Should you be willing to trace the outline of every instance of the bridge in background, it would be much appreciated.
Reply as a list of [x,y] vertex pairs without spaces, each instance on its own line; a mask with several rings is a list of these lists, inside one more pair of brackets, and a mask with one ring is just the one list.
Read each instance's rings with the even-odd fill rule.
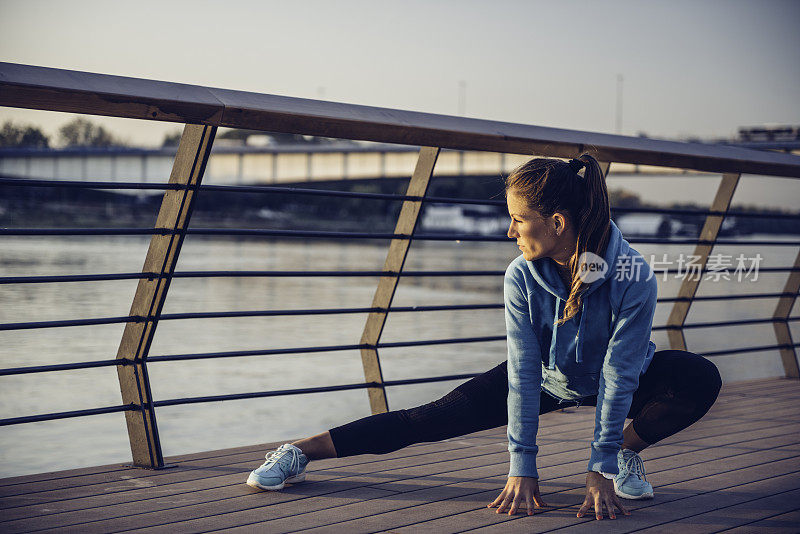
[[[419,147],[382,143],[343,142],[264,146],[215,146],[210,155],[204,177],[204,183],[230,184],[261,183],[266,184],[404,177],[410,176],[416,163]],[[154,149],[115,147],[111,148],[20,149],[0,149],[0,175],[20,178],[92,181],[134,181],[148,183],[162,183],[169,177],[178,147]],[[435,174],[442,176],[498,175],[508,172],[529,158],[524,155],[473,151],[443,150],[438,157]]]

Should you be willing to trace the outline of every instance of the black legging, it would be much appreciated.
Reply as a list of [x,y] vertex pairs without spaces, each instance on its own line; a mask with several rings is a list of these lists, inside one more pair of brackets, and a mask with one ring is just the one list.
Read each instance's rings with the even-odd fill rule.
[[[506,361],[488,371],[466,382],[436,401],[416,407],[374,415],[331,429],[330,434],[339,457],[368,453],[387,453],[415,443],[442,440],[508,424],[506,403],[508,388]],[[716,366],[708,360],[691,352],[676,350],[664,350],[656,352],[646,372],[641,376],[627,417],[633,419],[633,427],[639,437],[650,445],[682,430],[698,420],[707,412],[717,398],[722,382]],[[540,415],[567,406],[576,406],[576,401],[561,401],[542,390],[540,402]],[[580,405],[596,405],[596,395],[579,400]]]

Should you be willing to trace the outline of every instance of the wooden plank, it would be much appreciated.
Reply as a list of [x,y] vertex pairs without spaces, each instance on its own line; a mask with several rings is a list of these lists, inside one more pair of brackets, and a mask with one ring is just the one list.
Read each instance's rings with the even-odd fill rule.
[[[459,449],[471,446],[469,442],[451,442],[416,445],[387,455],[365,456],[342,459],[323,460],[312,464],[314,470],[326,470],[339,468],[364,470],[369,471],[371,466],[382,464],[387,467],[392,467],[388,460],[417,458],[420,464],[425,462],[424,454],[436,453],[441,454],[443,448]],[[130,470],[125,476],[135,484],[137,480],[158,476],[168,483],[178,482],[182,480],[202,478],[214,473],[213,468],[224,466],[237,466],[244,471],[260,460],[261,450],[256,453],[245,453],[228,457],[186,462],[184,466],[192,468],[187,471],[178,471],[172,470],[160,473],[145,471]],[[25,487],[7,488],[4,495],[8,496],[27,493],[30,499],[35,492],[44,492],[49,494],[39,496],[45,503],[54,498],[62,498],[52,492],[58,489],[71,490],[79,486],[78,493],[87,492],[86,496],[98,493],[104,494],[109,491],[101,484],[113,484],[118,485],[121,481],[119,474],[111,473],[98,478],[89,477],[79,481],[51,481],[35,482]],[[727,431],[740,432],[775,432],[774,423],[755,421],[730,427],[731,420],[727,417],[716,420],[701,420],[702,427],[695,426],[691,427],[672,439],[678,441],[683,440],[700,439]],[[539,440],[541,444],[552,443],[561,443],[590,434],[593,425],[579,422],[574,424],[553,426],[554,431],[548,432],[545,424],[544,431],[540,433]],[[161,485],[160,479],[151,479],[149,485]],[[505,444],[505,436],[501,435],[496,438],[498,443]],[[747,410],[756,410],[757,407],[747,406]],[[727,411],[728,416],[740,413]],[[562,415],[550,414],[542,418],[547,419],[549,415]]]
[[[314,518],[303,517],[308,513],[301,509],[279,510],[277,516],[273,517],[269,510],[260,509],[260,515],[251,514],[244,516],[236,510],[231,512],[224,522],[219,514],[209,517],[209,522],[197,522],[198,529],[221,528],[229,528],[248,521],[258,521],[260,528],[266,528],[270,531],[283,531],[282,524],[290,524],[295,529],[310,525],[314,527],[317,523]],[[451,480],[460,480],[467,476],[471,478],[490,476],[494,478],[507,472],[507,462],[503,461],[500,465],[492,466],[485,466],[480,464],[454,472],[447,472],[447,478],[431,476],[423,469],[417,473],[421,476],[413,480],[409,486],[414,492],[413,501],[424,500],[418,491],[424,489],[429,492],[426,499],[435,501],[440,493],[448,494],[454,491],[461,492],[461,489],[453,489],[450,484],[442,484]],[[341,510],[330,508],[320,512],[325,516],[341,514]],[[387,498],[392,503],[398,503],[402,498],[399,493]],[[585,457],[585,451],[574,451],[566,456]],[[370,504],[368,503],[356,503],[350,508],[359,509]],[[265,519],[277,519],[281,517],[286,517],[284,521],[264,523]],[[386,489],[390,486],[382,484],[372,488]],[[489,483],[491,487],[496,487],[496,480]],[[565,458],[564,454],[558,453],[560,458]],[[579,463],[584,464],[585,460],[581,459]],[[379,498],[376,502],[385,502]],[[166,526],[161,531],[169,530]],[[404,487],[398,484],[398,488]],[[153,532],[159,532],[158,528]],[[477,483],[473,480],[472,484]]]
[[727,534],[796,534],[798,530],[798,525],[800,525],[800,508],[789,512],[762,519],[758,521],[724,531]]
[[[255,492],[245,487],[240,480],[235,489],[239,494],[233,503],[230,499],[232,493],[228,494],[229,499],[213,502],[203,502],[193,506],[182,506],[166,516],[161,512],[136,515],[136,509],[142,510],[142,503],[133,503],[131,507],[114,507],[114,513],[118,515],[116,519],[102,524],[118,529],[142,527],[152,528],[166,521],[189,521],[198,516],[209,515],[219,517],[225,514],[238,514],[255,509],[267,502],[274,507],[269,511],[263,510],[258,512],[260,517],[265,518],[288,511],[292,514],[297,513],[298,507],[303,507],[317,501],[309,501],[307,497],[314,497],[322,488],[324,497],[317,499],[323,503],[331,496],[338,495],[341,490],[351,491],[359,487],[383,482],[385,477],[368,474],[361,476],[354,475],[327,485],[314,475],[314,485],[308,484],[293,487],[287,492],[273,493]],[[401,468],[402,477],[414,476],[429,477],[431,472],[435,473],[437,469],[435,465],[428,463],[408,468]],[[486,460],[486,456],[479,454],[467,460],[473,464],[482,465]],[[298,499],[304,501],[288,506],[274,506],[278,503],[285,503]],[[83,513],[85,517],[97,518],[96,511],[90,509],[89,514]],[[393,493],[383,488],[375,488],[382,491],[382,495]],[[448,468],[449,463],[442,462],[439,470]],[[150,505],[158,506],[163,502],[161,498]],[[320,510],[331,506],[320,506]],[[497,452],[497,457],[505,456]]]
[[[664,524],[639,531],[643,534],[670,533],[680,530],[681,534],[699,534],[726,530],[759,520],[780,515],[794,511],[800,502],[800,489],[793,489],[779,494],[769,495],[742,502],[737,499],[732,503],[724,497],[717,503],[718,507],[709,512],[692,515],[676,521],[670,521]],[[794,524],[794,533],[800,528],[800,522]],[[778,488],[764,488],[768,491],[778,491]]]
[[775,377],[775,378],[753,381],[739,382],[731,384],[724,384],[720,396],[730,395],[744,395],[766,391],[775,392],[795,392],[800,391],[800,388],[796,381],[788,379],[784,377]]
[[[438,501],[438,491],[445,491],[445,495],[450,495],[451,489],[441,490],[441,484],[436,484],[436,480],[431,480],[431,477],[424,476],[414,482],[414,487],[419,488],[415,493],[411,502],[427,502]],[[582,459],[571,463],[576,474],[584,477],[585,467],[585,452],[581,450],[579,455]],[[507,464],[504,460],[501,465],[496,468],[495,477],[499,477],[493,483],[493,487],[502,486],[502,481],[507,468]],[[365,508],[372,506],[385,506],[384,502],[378,502],[374,503],[362,503],[350,507],[362,515],[368,514]],[[563,469],[564,465],[553,465],[543,467],[543,473],[547,473],[549,479],[553,470]],[[719,455],[724,452],[724,449],[703,449],[702,453],[706,455]],[[398,494],[390,499],[388,506],[393,507],[403,500]],[[685,454],[685,450],[681,448],[677,449],[673,446],[673,456],[678,455],[683,459]],[[320,514],[326,517],[330,516],[326,512],[336,513],[337,517],[343,517],[344,511],[340,510],[333,511],[329,510]],[[288,519],[284,522],[291,523],[296,528],[300,525],[296,522],[298,521],[297,514],[293,514],[291,520]],[[281,531],[283,523],[270,523],[270,530]],[[222,524],[215,522],[213,528],[230,528],[231,524],[228,523]],[[372,486],[384,489],[400,489],[400,486],[379,485],[381,486]],[[424,497],[418,493],[421,489],[420,485],[431,492]],[[457,473],[449,473],[448,479],[454,478],[459,479],[464,477],[464,471],[460,476],[456,477]],[[475,486],[475,479],[460,484],[465,484],[469,489]],[[305,521],[312,525],[318,523],[312,518],[305,518],[301,521]],[[674,463],[674,459],[670,457],[668,468],[671,469]],[[749,454],[750,450],[743,453],[736,451],[733,455]],[[724,434],[722,439],[731,439],[730,434]],[[484,475],[486,467],[477,467],[476,469],[484,471]],[[558,458],[565,458],[561,454]],[[371,509],[368,513],[375,513]],[[576,487],[582,485],[582,479],[581,482]],[[494,492],[499,491],[495,488]],[[432,506],[436,507],[436,503]]]
[[[0,496],[8,495],[7,491],[11,490],[13,486],[29,486],[37,482],[46,482],[49,488],[55,481],[64,482],[69,481],[78,486],[90,483],[91,476],[123,471],[128,471],[132,469],[130,465],[120,464],[110,464],[102,466],[74,469],[6,478],[0,479]],[[219,458],[245,453],[251,453],[257,456],[263,455],[263,451],[278,447],[283,443],[277,443],[252,445],[227,449],[216,450],[172,456],[165,459],[168,463],[172,464],[195,460]],[[156,476],[160,471],[147,471],[140,474],[144,476]]]
[[[681,463],[702,463],[724,454],[725,449],[716,448],[712,449],[703,449],[687,453],[683,451],[667,457],[665,462],[648,460],[651,475],[659,472],[659,467],[663,466],[664,470],[668,472],[674,471],[675,456],[679,456]],[[458,504],[457,509],[449,509],[447,503],[439,502],[431,504],[430,508],[435,514],[450,515],[468,511],[474,504],[475,498],[469,498]],[[468,523],[459,523],[458,528],[452,530],[444,528],[447,520],[433,522],[436,523],[430,528],[425,528],[425,523],[415,523],[412,528],[408,528],[409,532],[418,530],[424,532],[447,532],[459,530],[468,527]],[[576,472],[574,476],[579,477],[575,481],[575,487],[582,487],[583,472]],[[494,494],[490,492],[483,496],[489,500],[493,500],[499,490],[495,489]],[[552,484],[552,476],[549,472],[543,484]],[[581,471],[584,466],[579,462],[577,467]],[[413,514],[418,515],[418,509],[414,509]],[[565,482],[558,482],[558,486],[562,486]],[[481,511],[476,511],[475,515],[481,515]],[[385,517],[377,518],[385,522]],[[397,529],[395,524],[392,529]],[[786,454],[796,454],[790,452]],[[493,521],[490,517],[489,521]]]
[[[797,460],[793,458],[760,464],[747,460],[755,455],[749,455],[732,464],[737,468],[715,473],[710,470],[728,467],[723,461],[715,461],[705,465],[703,470],[707,475],[662,485],[657,489],[659,497],[652,501],[626,501],[625,505],[633,514],[613,520],[596,521],[593,517],[578,519],[575,515],[583,499],[585,491],[583,487],[543,496],[553,508],[541,512],[532,517],[518,515],[514,517],[480,518],[478,511],[471,513],[469,519],[484,520],[488,525],[473,531],[483,533],[509,533],[539,531],[582,532],[588,529],[601,534],[618,532],[623,525],[626,531],[639,530],[670,519],[677,519],[689,509],[709,509],[724,496],[741,494],[723,492],[732,488],[746,488],[745,484],[756,484],[760,482],[762,486],[750,486],[761,490],[771,484],[796,484],[796,474],[784,474],[787,467],[791,467]],[[683,476],[673,469],[664,474],[669,477],[679,479]]]
[[[490,525],[511,519],[507,516],[487,515],[484,509],[474,505],[480,499],[473,495],[438,503],[425,518],[421,509],[416,511],[416,517],[420,522],[410,523],[403,527],[395,527],[390,531],[400,533],[442,533],[459,532],[466,529]],[[543,481],[542,486],[545,500],[551,507],[546,509],[537,509],[538,514],[546,513],[549,517],[547,526],[541,525],[540,514],[534,519],[526,519],[524,527],[536,531],[554,527],[553,523],[562,518],[567,519],[567,524],[574,519],[577,507],[571,508],[582,497],[583,473],[575,473],[556,481],[552,479]],[[658,500],[667,487],[666,483],[677,484],[681,483],[674,469],[676,455],[668,455],[660,459],[648,460],[649,473],[663,480],[655,486]],[[719,448],[713,449],[704,448],[686,453],[678,453],[681,462],[689,465],[732,457]],[[486,500],[492,501],[496,495],[497,489],[479,495]],[[568,494],[575,494],[578,500],[565,497]],[[572,488],[566,488],[568,479],[572,481]],[[625,500],[626,506],[631,503]]]
[[194,187],[200,186],[216,132],[216,127],[187,124],[184,128],[168,183],[186,186],[185,189],[164,191],[155,227],[175,231],[169,235],[152,235],[142,271],[157,273],[158,277],[139,280],[129,315],[147,318],[142,322],[127,322],[125,327],[116,358],[135,363],[128,365],[118,365],[117,369],[123,403],[138,406],[138,410],[125,412],[126,422],[134,465],[141,467],[158,468],[164,465],[146,365],[146,361],[180,251],[196,197]]
[[[800,379],[800,363],[798,363],[798,357],[797,352],[793,346],[793,340],[789,326],[786,321],[789,317],[800,290],[800,271],[794,271],[790,273],[783,290],[784,293],[791,293],[791,296],[780,297],[772,317],[777,320],[773,324],[778,344],[783,345],[789,345],[789,347],[779,349],[786,378]],[[799,250],[794,263],[795,268],[800,267],[800,252]]]
[[[85,526],[110,528],[119,521],[114,516],[131,516],[129,527],[146,527],[163,520],[164,513],[168,510],[168,521],[181,517],[203,521],[193,516],[214,513],[226,516],[225,521],[237,519],[237,514],[283,503],[285,507],[297,506],[312,511],[328,510],[321,504],[327,497],[336,498],[343,491],[356,491],[351,505],[372,506],[366,501],[392,499],[383,497],[357,499],[357,489],[364,487],[401,494],[425,488],[431,491],[432,504],[445,502],[453,490],[438,487],[464,478],[464,473],[483,473],[485,480],[468,479],[461,484],[483,484],[491,478],[501,486],[507,464],[504,435],[493,430],[481,433],[495,432],[495,442],[482,447],[464,446],[464,454],[446,458],[435,453],[435,447],[453,446],[453,442],[422,445],[431,449],[411,464],[399,465],[395,462],[373,461],[374,469],[344,469],[334,464],[352,459],[332,459],[326,469],[311,472],[309,484],[294,486],[291,493],[269,494],[277,500],[264,504],[264,493],[250,494],[241,481],[252,465],[248,464],[232,469],[230,465],[223,466],[226,474],[213,477],[167,479],[174,474],[162,471],[157,477],[167,484],[155,484],[151,487],[128,488],[114,496],[113,488],[97,486],[108,493],[84,498],[26,506],[32,518],[53,528],[84,519],[91,523],[79,523]],[[798,424],[779,427],[767,421],[748,421],[744,424],[734,424],[731,418],[719,417],[708,421],[708,428],[688,429],[678,436],[685,438],[670,445],[659,444],[645,452],[647,464],[650,475],[658,478],[657,487],[662,488],[664,482],[659,467],[662,463],[666,472],[673,472],[675,458],[680,458],[683,466],[689,460],[711,460],[724,455],[729,466],[733,457],[770,457],[774,452],[761,453],[753,444],[770,443],[770,447],[789,442],[793,444],[782,447],[779,453],[798,455],[796,437],[800,430]],[[585,442],[579,437],[591,429],[592,421],[584,416],[594,410],[589,408],[564,414],[557,412],[544,416],[557,438],[542,446],[542,459],[547,462],[548,476],[559,473],[568,477],[554,480],[553,484],[567,484],[570,476],[583,476],[585,459],[564,463],[560,461],[585,456]],[[560,432],[558,421],[567,418],[573,420],[573,430]],[[53,514],[51,507],[59,508],[65,503],[74,510]],[[756,408],[742,398],[739,410],[750,411]],[[244,498],[258,499],[243,508]],[[732,405],[724,410],[729,415],[737,413]],[[574,448],[565,451],[564,443],[574,443]],[[791,408],[774,411],[777,417]],[[18,524],[23,526],[27,519],[22,515]],[[497,448],[487,455],[483,450],[492,450],[492,445]],[[684,469],[696,473],[697,468]],[[128,503],[115,501],[119,497]],[[573,485],[579,489],[580,480]]]
[[[388,412],[388,403],[377,348],[400,276],[383,276],[379,280],[373,299],[371,307],[384,310],[369,313],[362,334],[360,343],[369,346],[360,350],[366,383],[381,383],[381,387],[369,387],[367,390],[372,414]],[[428,188],[440,150],[439,148],[424,147],[420,150],[415,169],[409,182],[406,195],[424,197]],[[422,201],[405,200],[402,205],[394,231],[395,234],[413,236],[422,206]],[[391,240],[382,271],[401,273],[413,238]]]
[[[713,244],[699,244],[695,246],[694,255],[699,257],[698,265],[701,271],[695,280],[695,273],[684,277],[676,297],[690,299],[687,301],[675,301],[667,322],[667,333],[671,348],[678,350],[687,350],[683,327],[693,299],[705,273],[701,272],[707,264],[708,257],[713,248],[725,215],[708,215],[699,236],[700,240],[711,241]],[[724,174],[710,208],[710,211],[727,212],[741,174]]]
[[[368,455],[349,458],[318,461],[312,464],[314,470],[343,469],[365,469],[385,462],[389,460],[417,458],[420,462],[425,463],[424,455],[434,453],[439,454],[445,450],[459,449],[471,446],[471,442],[452,441],[416,445],[384,455]],[[180,472],[172,470],[164,472],[129,470],[123,474],[137,480],[153,477],[166,477],[171,481],[194,479],[207,476],[214,468],[224,466],[239,466],[243,471],[260,460],[263,450],[255,450],[229,456],[216,456],[185,462],[185,466],[192,469]],[[103,473],[101,477],[88,476],[78,480],[36,480],[24,487],[2,488],[5,496],[43,491],[52,492],[57,489],[69,490],[78,487],[83,491],[91,491],[93,485],[95,493],[105,493],[109,490],[100,485],[109,483],[120,484],[120,473]],[[541,444],[554,442],[559,443],[582,437],[591,432],[592,423],[589,419],[569,424],[561,424],[557,421],[577,414],[554,413],[543,415],[539,440]],[[731,417],[768,408],[773,410],[775,405],[746,406],[737,411],[727,410],[720,413],[720,419],[714,420],[708,415],[700,422],[702,433],[692,434],[699,427],[694,426],[682,432],[674,439],[698,439],[723,432],[725,427],[731,423]],[[755,431],[774,428],[774,423],[756,421],[751,424],[732,427],[734,432]],[[501,432],[494,438],[500,443],[505,443],[505,433]],[[587,414],[593,413],[593,407],[578,409]],[[276,447],[276,443],[264,447],[268,449]],[[149,484],[160,484],[155,478]]]
[[[186,482],[198,483],[203,479],[215,479],[233,472],[235,478],[230,479],[227,483],[241,485],[248,472],[264,459],[262,455],[260,460],[240,457],[237,463],[226,462],[222,464],[207,460],[188,462],[174,469],[166,470],[154,476],[151,472],[139,470],[129,470],[135,476],[119,475],[95,483],[6,496],[2,500],[4,508],[40,503],[47,504],[66,499],[73,499],[98,496],[108,499],[123,500],[125,492],[136,491],[142,488],[157,488],[160,495],[166,494],[165,486]],[[357,464],[344,467],[344,473],[338,474],[335,466],[329,469],[314,463],[313,475],[321,480],[351,476],[358,473],[370,473],[429,464],[431,460],[430,455],[434,455],[444,459],[451,459],[480,456],[487,446],[462,445],[439,451],[434,450],[435,445],[425,454],[395,457],[378,462]],[[47,487],[40,484],[37,489]]]
[[[720,450],[722,449],[715,448],[713,449],[706,449],[706,452],[712,452],[716,450]],[[242,506],[237,504],[236,509],[238,509]],[[583,464],[583,462],[578,462],[579,464]],[[505,468],[505,465],[502,467]],[[119,526],[121,525],[116,525]]]
[[[392,532],[430,532],[434,533],[459,532],[468,528],[475,528],[509,520],[508,516],[487,515],[485,509],[474,504],[482,498],[489,501],[495,499],[498,489],[481,494],[479,497],[473,495],[447,502],[437,502],[429,518],[417,517],[425,522],[415,522],[403,528],[393,527]],[[661,495],[671,484],[679,484],[687,480],[686,472],[681,473],[674,469],[676,458],[685,466],[704,464],[709,461],[722,461],[724,465],[732,460],[740,463],[747,453],[732,454],[726,451],[724,444],[725,437],[720,437],[718,443],[724,447],[704,448],[686,452],[672,446],[655,446],[659,454],[664,454],[659,458],[648,458],[647,463],[649,475],[658,479],[656,485],[657,499],[661,499]],[[547,525],[541,525],[540,514],[534,519],[525,520],[524,528],[529,528],[535,531],[556,527],[559,520],[566,519],[568,524],[574,520],[578,502],[582,501],[584,473],[576,471],[556,479],[549,475],[542,483],[543,498],[551,507],[543,510],[538,508],[537,513],[546,513],[549,518]],[[779,454],[775,457],[782,457],[786,455]],[[626,501],[626,507],[632,504]],[[438,515],[439,519],[430,519]],[[694,475],[690,472],[689,479]]]
[[[718,530],[712,524],[705,528],[691,528],[679,523],[673,527],[669,526],[683,518],[687,518],[687,524],[702,516],[706,518],[715,514],[717,520],[722,520],[721,529],[737,525],[731,520],[736,508],[756,498],[770,497],[770,493],[777,493],[798,489],[797,472],[783,474],[771,466],[765,466],[764,472],[751,475],[756,479],[736,479],[720,477],[715,481],[711,477],[701,480],[711,489],[689,496],[682,494],[673,501],[658,505],[652,505],[636,514],[632,521],[625,522],[635,529],[650,525],[659,525],[654,531],[669,532],[681,531],[692,532],[710,532]],[[604,525],[595,532],[614,532],[608,525]],[[790,461],[783,461],[778,467],[790,466]],[[726,486],[719,487],[721,479]],[[784,510],[791,509],[784,503]]]
[[679,142],[553,128],[312,100],[57,69],[0,62],[0,106],[7,106],[178,122],[188,122],[228,127],[447,148],[525,154],[542,154],[567,158],[591,148],[598,160],[671,167],[723,173],[745,173],[800,177],[800,158],[794,155],[726,146]]
[[[395,496],[387,502],[367,503],[350,507],[357,517],[347,520],[340,509],[337,515],[329,518],[339,520],[310,530],[312,532],[334,532],[338,529],[354,533],[363,532],[372,532],[385,529],[396,529],[420,519],[423,508],[429,513],[440,513],[446,502],[460,497],[468,509],[476,510],[476,515],[483,515],[486,521],[496,521],[498,516],[485,508],[485,504],[495,498],[502,486],[505,477],[501,475],[494,480],[495,488],[475,493],[477,488],[475,480],[454,483],[450,489],[444,494],[422,490]],[[573,463],[572,471],[560,476],[553,477],[550,468],[543,468],[543,486],[549,489],[556,479],[557,493],[577,494],[582,497],[585,474],[585,460]],[[271,522],[268,527],[277,531],[283,531],[282,522]],[[675,458],[670,458],[666,463],[668,473],[674,471]],[[719,451],[705,450],[705,455],[712,454]],[[781,452],[775,452],[775,456],[780,457]],[[562,489],[565,485],[570,486],[568,490]]]
[[732,382],[724,382],[720,395],[734,393],[741,390],[745,390],[754,387],[761,387],[761,385],[782,384],[789,384],[789,382],[777,377],[770,378],[765,378]]
[[[114,470],[103,470],[97,473],[92,470],[85,476],[75,476],[60,478],[31,476],[31,481],[26,484],[16,484],[0,488],[0,497],[29,494],[45,491],[50,492],[57,489],[85,488],[90,490],[92,485],[121,482],[120,475],[137,479],[168,476],[172,480],[179,474],[176,470],[161,471],[139,470],[128,467]],[[365,455],[316,461],[312,464],[315,471],[333,468],[344,469],[352,469],[358,466],[365,468],[392,460],[417,458],[424,463],[423,455],[473,447],[474,443],[460,439],[450,441],[416,444],[394,452],[380,455]],[[276,442],[249,450],[231,449],[235,453],[228,455],[190,456],[188,460],[179,461],[174,457],[167,459],[172,463],[180,463],[190,470],[180,471],[186,477],[202,477],[208,473],[202,468],[213,469],[224,466],[240,465],[244,470],[247,465],[261,463],[264,452],[276,448],[283,443]],[[583,428],[583,422],[568,424],[554,421],[550,422],[553,418],[548,415],[542,425],[542,429],[559,428],[553,435],[572,437],[577,429]],[[462,437],[467,440],[471,436],[481,436],[491,431],[484,431]],[[505,441],[505,430],[492,439]],[[106,489],[96,489],[96,493],[105,493]],[[152,478],[152,485],[157,484],[158,478]]]
[[[412,477],[428,477],[437,470],[435,464],[446,470],[451,468],[447,462],[470,462],[481,466],[492,457],[497,457],[497,463],[502,464],[502,469],[506,469],[507,454],[505,450],[505,443],[498,443],[499,446],[473,447],[463,453],[459,453],[454,456],[446,453],[431,454],[429,458],[422,459],[411,464],[384,462],[380,473],[386,473],[388,468],[394,468],[396,479]],[[120,497],[102,494],[90,501],[83,500],[79,505],[90,509],[85,511],[94,519],[98,515],[97,506],[114,501]],[[370,478],[375,472],[374,470],[353,471],[349,470],[345,477],[352,481],[358,479],[361,485],[380,483],[384,477]],[[253,493],[242,484],[244,473],[234,481],[233,493],[246,494]],[[563,443],[549,447],[542,447],[542,457],[550,456],[550,450],[560,455],[563,450]],[[309,479],[317,483],[335,479],[335,477],[320,476],[320,471],[314,471]],[[124,510],[123,515],[135,514],[135,510],[145,511],[146,505],[136,501],[132,510]],[[172,491],[165,491],[163,484],[155,491],[160,501],[169,497]],[[309,485],[302,486],[310,491],[330,493],[323,485],[317,484],[315,488]],[[135,490],[127,493],[126,499],[136,498],[147,491],[154,491],[153,490]],[[238,501],[234,504],[223,504],[223,506],[232,506],[234,511],[240,511],[243,505]],[[581,455],[585,455],[583,444],[577,444],[573,449],[579,451]],[[214,508],[205,503],[199,509],[207,511]],[[201,490],[204,486],[194,481],[195,487]],[[33,508],[29,508],[30,515],[37,516]],[[194,512],[185,511],[190,519]],[[495,452],[487,456],[486,450]],[[173,489],[183,491],[179,485]],[[363,472],[367,477],[357,476]],[[388,489],[378,485],[378,489]],[[216,513],[224,513],[217,509]],[[326,471],[331,474],[336,471]],[[285,500],[281,496],[281,503]],[[138,516],[137,521],[143,518]],[[161,516],[156,515],[156,520]],[[227,497],[232,496],[226,493]]]

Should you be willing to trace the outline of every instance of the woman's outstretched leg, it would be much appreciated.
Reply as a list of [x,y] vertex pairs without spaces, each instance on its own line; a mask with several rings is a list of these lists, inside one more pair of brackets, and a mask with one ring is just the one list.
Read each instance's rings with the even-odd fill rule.
[[459,386],[438,400],[413,408],[372,415],[329,430],[337,456],[342,457],[368,453],[379,454],[391,452],[415,443],[438,441],[504,425],[507,421],[507,378],[506,361],[499,365]]
[[337,457],[336,450],[328,430],[326,432],[310,437],[293,442],[292,445],[300,449],[309,461]]
[[499,365],[459,386],[438,400],[413,408],[373,415],[333,428],[326,432],[288,444],[283,445],[275,451],[268,453],[264,464],[250,474],[247,484],[260,489],[276,490],[284,488],[284,483],[298,482],[305,479],[305,468],[311,460],[370,453],[379,454],[391,452],[415,443],[443,440],[507,424],[507,374],[506,361]]

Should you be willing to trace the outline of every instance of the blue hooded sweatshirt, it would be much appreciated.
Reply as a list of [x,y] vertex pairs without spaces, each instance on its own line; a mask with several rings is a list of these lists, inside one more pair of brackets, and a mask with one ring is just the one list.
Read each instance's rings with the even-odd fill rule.
[[583,295],[582,308],[578,315],[558,326],[554,323],[563,312],[569,293],[558,273],[555,262],[549,257],[527,262],[522,255],[511,262],[505,273],[504,294],[508,352],[508,434],[510,457],[509,476],[539,477],[536,466],[538,420],[541,389],[558,399],[574,400],[597,394],[594,437],[590,444],[589,470],[618,474],[617,453],[621,449],[623,425],[641,374],[647,369],[656,348],[650,337],[657,296],[657,280],[639,252],[630,247],[615,223],[610,221],[610,240],[603,257],[607,268],[600,278],[591,283]]

